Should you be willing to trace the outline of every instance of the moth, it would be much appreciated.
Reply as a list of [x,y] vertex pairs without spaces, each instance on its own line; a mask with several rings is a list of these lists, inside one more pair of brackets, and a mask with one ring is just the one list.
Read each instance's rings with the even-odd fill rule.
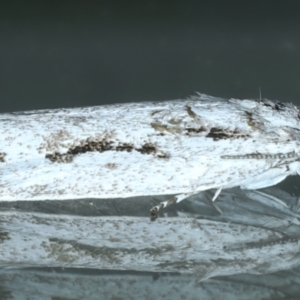
[[257,189],[275,185],[290,175],[299,174],[300,138],[300,117],[298,108],[291,104],[263,99],[253,100],[223,99],[202,94],[198,94],[189,98],[170,101],[117,104],[89,107],[32,111],[0,114],[0,201],[29,200],[132,197],[143,195],[158,195],[175,194],[173,199],[163,202],[151,209],[151,214],[155,215],[159,210],[171,203],[179,202],[203,190],[216,189],[214,201],[223,189],[239,186],[243,189]]

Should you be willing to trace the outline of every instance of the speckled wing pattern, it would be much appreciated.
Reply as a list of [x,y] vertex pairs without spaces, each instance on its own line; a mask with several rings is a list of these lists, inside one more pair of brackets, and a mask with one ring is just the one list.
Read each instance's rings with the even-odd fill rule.
[[215,188],[219,190],[236,186],[247,189],[255,189],[273,185],[281,181],[289,175],[299,173],[300,125],[298,108],[293,105],[263,99],[251,100],[223,99],[200,94],[190,98],[171,101],[131,103],[78,108],[34,111],[0,114],[0,201],[29,200],[126,197],[147,195],[180,194],[179,200],[203,190]]

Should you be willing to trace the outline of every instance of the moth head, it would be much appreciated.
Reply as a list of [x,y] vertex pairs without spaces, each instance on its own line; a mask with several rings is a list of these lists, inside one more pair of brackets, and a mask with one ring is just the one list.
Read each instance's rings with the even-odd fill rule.
[[294,128],[300,130],[300,112],[298,108],[294,105],[290,103],[284,103],[277,101],[272,101],[265,99],[260,99],[257,103],[257,108],[258,112],[262,118],[269,122],[271,126],[278,127],[289,127]]

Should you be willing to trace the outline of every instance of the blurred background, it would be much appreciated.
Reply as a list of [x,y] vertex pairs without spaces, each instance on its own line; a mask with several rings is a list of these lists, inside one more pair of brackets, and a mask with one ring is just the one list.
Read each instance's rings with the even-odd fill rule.
[[15,1],[0,1],[0,112],[18,110],[95,105],[107,103],[173,99],[185,97],[200,92],[222,97],[251,98],[259,98],[259,87],[263,97],[300,104],[300,34],[299,1],[160,1],[156,0],[140,1],[93,0],[51,1]]

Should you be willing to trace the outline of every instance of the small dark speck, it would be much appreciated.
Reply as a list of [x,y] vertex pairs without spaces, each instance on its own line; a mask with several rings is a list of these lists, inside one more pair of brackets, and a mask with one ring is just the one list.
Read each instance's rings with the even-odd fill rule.
[[0,162],[5,162],[5,159],[6,153],[2,152],[0,152]]

